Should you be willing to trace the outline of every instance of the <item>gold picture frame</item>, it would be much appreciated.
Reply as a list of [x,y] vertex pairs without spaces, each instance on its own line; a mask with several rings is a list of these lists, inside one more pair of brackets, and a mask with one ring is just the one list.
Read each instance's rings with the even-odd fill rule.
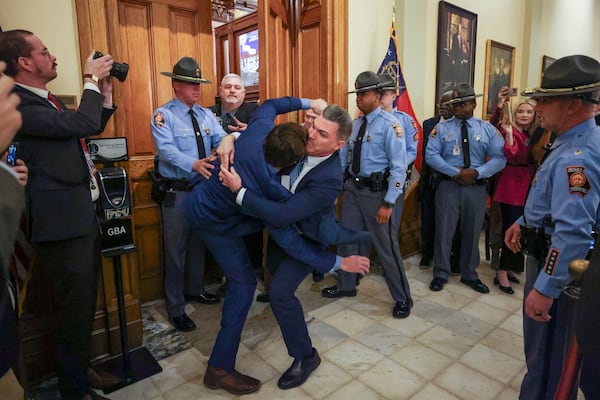
[[488,39],[486,45],[486,56],[483,103],[483,112],[482,110],[483,119],[489,120],[498,100],[498,93],[503,86],[513,87],[514,77],[515,53],[515,47],[497,42]]

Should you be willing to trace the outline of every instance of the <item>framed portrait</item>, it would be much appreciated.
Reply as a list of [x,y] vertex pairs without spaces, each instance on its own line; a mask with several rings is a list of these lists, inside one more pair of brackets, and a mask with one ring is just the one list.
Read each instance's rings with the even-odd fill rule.
[[477,14],[443,1],[439,2],[437,60],[436,89],[435,99],[437,104],[440,96],[445,92],[453,89],[458,83],[467,83],[472,86],[474,82],[474,71],[476,40]]
[[556,59],[555,58],[544,55],[542,59],[542,67],[541,71],[540,84],[541,82],[541,77],[542,77],[544,72],[550,65],[556,61]]
[[498,93],[503,86],[513,87],[513,83],[515,58],[515,48],[492,40],[487,40],[486,53],[483,106],[483,119],[489,119],[498,101]]

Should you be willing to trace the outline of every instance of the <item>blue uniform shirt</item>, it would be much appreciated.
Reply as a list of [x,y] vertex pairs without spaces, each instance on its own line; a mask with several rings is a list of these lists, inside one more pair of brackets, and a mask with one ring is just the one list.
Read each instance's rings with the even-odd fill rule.
[[[550,153],[537,172],[532,182],[525,206],[524,215],[517,222],[538,228],[543,226],[546,233],[551,235],[551,248],[544,267],[537,277],[534,288],[546,296],[557,298],[560,294],[562,289],[569,280],[568,265],[572,260],[585,258],[590,245],[592,228],[598,224],[600,197],[600,129],[596,126],[593,118],[576,126],[557,137],[552,146]],[[550,216],[552,222],[544,224],[546,216]]]
[[[488,178],[504,168],[506,159],[503,153],[504,140],[495,127],[487,122],[472,117],[467,120],[469,142],[470,168],[478,170],[479,178]],[[464,164],[461,141],[461,126],[462,120],[453,117],[438,124],[430,133],[426,150],[426,162],[432,168],[450,177],[457,175]],[[485,160],[489,155],[489,161]]]
[[[367,127],[362,141],[360,167],[360,176],[369,177],[372,173],[383,172],[388,168],[390,172],[389,185],[384,200],[394,204],[398,197],[402,195],[408,163],[406,161],[406,142],[404,138],[404,130],[393,116],[378,107],[366,116],[367,120]],[[339,152],[343,170],[351,164],[354,144],[364,117],[354,119],[351,136]]]
[[[192,170],[192,164],[199,159],[197,141],[189,113],[190,108],[178,99],[175,98],[155,110],[151,124],[153,139],[156,147],[159,160],[159,170],[161,175],[169,179],[197,180],[200,176],[197,172]],[[227,134],[222,128],[214,116],[211,110],[195,104],[192,108],[194,112],[203,137],[206,156],[211,155],[211,149],[218,147],[221,140]]]
[[417,156],[418,146],[418,130],[414,121],[412,117],[406,113],[401,111],[397,109],[392,109],[391,114],[397,119],[404,131],[404,135],[406,143],[406,160],[407,166],[415,161]]

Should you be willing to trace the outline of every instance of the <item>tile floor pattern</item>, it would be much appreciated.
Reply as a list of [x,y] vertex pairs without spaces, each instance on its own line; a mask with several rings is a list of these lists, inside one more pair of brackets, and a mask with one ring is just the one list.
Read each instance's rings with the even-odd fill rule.
[[[236,369],[262,380],[260,392],[240,397],[244,399],[315,399],[338,400],[356,399],[367,400],[397,399],[426,400],[484,399],[517,400],[520,383],[525,372],[524,365],[521,304],[523,285],[513,285],[515,296],[506,295],[492,285],[494,271],[485,260],[478,268],[479,276],[491,289],[491,294],[481,295],[459,282],[460,277],[452,277],[442,292],[431,292],[428,287],[432,272],[418,268],[419,255],[405,259],[414,302],[411,316],[404,320],[393,319],[391,314],[393,304],[383,277],[375,272],[362,279],[355,298],[323,299],[319,293],[322,288],[334,283],[333,277],[327,277],[322,283],[313,283],[310,276],[303,282],[298,293],[304,307],[311,337],[322,358],[322,364],[301,387],[284,391],[277,389],[278,377],[292,364],[268,304],[254,302],[243,334]],[[198,325],[197,330],[185,335],[193,344],[193,348],[160,361],[164,372],[106,396],[115,400],[145,399],[149,400],[228,399],[239,398],[222,390],[209,390],[202,383],[205,368],[218,327],[220,306],[188,304],[188,312]]]

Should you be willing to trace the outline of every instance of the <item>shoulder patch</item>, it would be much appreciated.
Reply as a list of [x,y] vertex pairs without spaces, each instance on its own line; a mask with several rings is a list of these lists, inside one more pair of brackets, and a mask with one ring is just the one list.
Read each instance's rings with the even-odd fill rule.
[[587,177],[585,173],[585,167],[581,166],[567,166],[566,170],[568,178],[569,190],[569,194],[575,194],[579,195],[583,197],[589,193],[591,186]]
[[434,127],[430,133],[429,137],[432,138],[436,137],[437,133],[436,127],[435,129]]
[[162,112],[156,112],[153,117],[153,122],[155,126],[160,128],[164,126],[166,123],[166,121]]
[[404,132],[402,126],[398,124],[394,124],[393,127],[396,133],[397,138],[398,137],[402,137],[404,136]]

